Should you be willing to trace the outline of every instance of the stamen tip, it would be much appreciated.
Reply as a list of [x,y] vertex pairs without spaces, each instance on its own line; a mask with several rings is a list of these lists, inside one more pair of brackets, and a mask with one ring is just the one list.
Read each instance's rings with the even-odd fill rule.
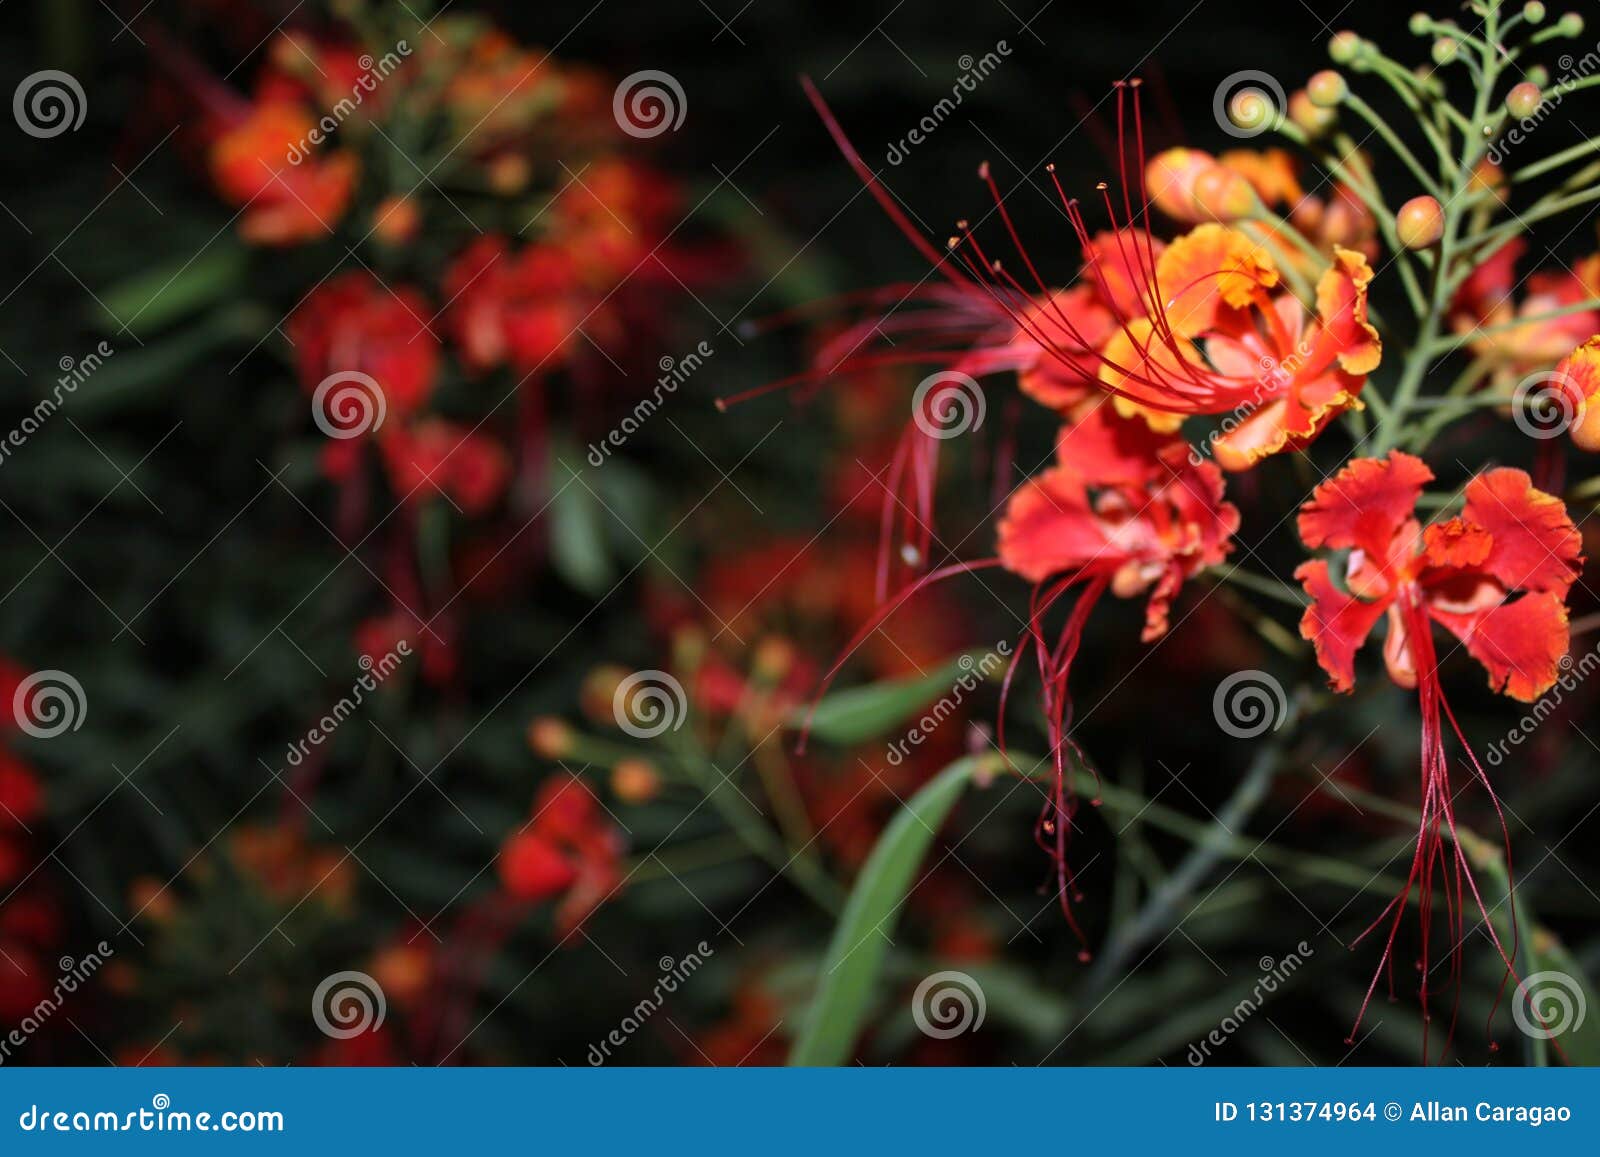
[[985,159],[978,167],[978,175],[980,179],[987,181],[990,177],[990,163]]
[[725,398],[719,397],[714,400],[714,406],[719,413],[725,413],[728,408],[728,404]]
[[1080,963],[1089,963],[1092,959],[1092,955],[1087,949],[1083,949],[1077,954],[1077,958]]

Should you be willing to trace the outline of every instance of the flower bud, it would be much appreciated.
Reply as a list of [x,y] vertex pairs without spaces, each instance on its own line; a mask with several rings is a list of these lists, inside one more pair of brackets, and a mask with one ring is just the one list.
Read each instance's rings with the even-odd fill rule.
[[421,216],[415,201],[409,197],[391,196],[382,200],[374,209],[371,230],[374,237],[383,244],[391,246],[402,246],[414,239],[420,228]]
[[1195,184],[1199,176],[1217,163],[1212,155],[1200,150],[1184,148],[1174,148],[1163,151],[1150,159],[1145,169],[1145,183],[1148,196],[1163,213],[1177,221],[1192,224],[1201,222],[1204,218],[1194,201]]
[[1254,189],[1244,176],[1218,163],[1203,171],[1195,180],[1192,198],[1196,207],[1209,217],[1224,223],[1235,221],[1251,215],[1257,207],[1258,202]]
[[1536,25],[1543,22],[1547,14],[1546,5],[1539,0],[1531,0],[1523,6],[1523,15],[1526,22]]
[[1348,92],[1348,85],[1343,75],[1334,70],[1323,70],[1312,76],[1308,82],[1306,90],[1312,102],[1321,108],[1331,108],[1341,104]]
[[659,773],[653,763],[643,759],[632,758],[619,761],[612,770],[610,784],[613,794],[622,802],[635,805],[649,802],[659,794],[661,783]]
[[1574,11],[1564,14],[1557,26],[1560,35],[1570,38],[1575,38],[1581,35],[1584,29],[1584,21],[1582,16]]
[[1454,37],[1440,37],[1434,41],[1431,52],[1432,58],[1437,65],[1444,66],[1454,61],[1459,53],[1459,43]]
[[1289,114],[1290,120],[1312,138],[1320,137],[1337,123],[1337,113],[1332,109],[1316,106],[1305,89],[1294,91],[1289,100]]
[[1403,205],[1397,216],[1397,233],[1402,244],[1408,249],[1419,250],[1431,247],[1439,241],[1444,231],[1444,214],[1440,202],[1434,197],[1425,195],[1414,198]]
[[1412,34],[1419,36],[1428,35],[1432,29],[1433,23],[1432,19],[1427,12],[1418,11],[1411,16],[1409,22],[1409,29]]
[[1539,86],[1529,82],[1522,82],[1513,87],[1506,97],[1505,106],[1510,115],[1518,119],[1526,119],[1533,116],[1543,103],[1543,95]]
[[561,719],[551,716],[541,716],[532,721],[527,731],[527,742],[534,752],[544,758],[555,760],[564,758],[572,749],[573,735],[571,728]]
[[1348,64],[1360,54],[1364,43],[1357,34],[1351,31],[1342,31],[1331,38],[1328,48],[1330,57],[1335,63]]
[[1508,183],[1503,168],[1484,158],[1475,168],[1469,182],[1469,190],[1475,194],[1486,191],[1491,192],[1500,202],[1506,202]]
[[579,706],[585,717],[596,723],[614,723],[614,702],[618,687],[630,672],[616,664],[604,664],[593,669],[585,675],[579,690]]

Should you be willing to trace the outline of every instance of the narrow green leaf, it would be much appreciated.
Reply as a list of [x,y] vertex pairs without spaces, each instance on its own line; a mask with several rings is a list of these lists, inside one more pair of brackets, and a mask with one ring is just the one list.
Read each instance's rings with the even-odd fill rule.
[[[951,660],[928,675],[883,681],[859,688],[851,688],[828,695],[817,704],[811,723],[811,734],[827,742],[846,746],[881,737],[940,696],[952,694],[962,681],[961,693],[965,694],[979,681],[1004,669],[1004,660],[991,664],[990,657],[966,654]],[[809,708],[800,707],[791,714],[789,722],[796,727],[804,726]]]
[[824,957],[817,989],[788,1062],[795,1066],[828,1066],[848,1061],[879,978],[904,900],[935,834],[976,772],[997,769],[1003,762],[996,753],[965,757],[949,765],[923,787],[887,826],[859,875]]
[[109,329],[120,331],[125,327],[141,339],[179,318],[214,303],[238,298],[247,273],[248,253],[240,243],[224,237],[195,257],[178,260],[146,271],[114,285],[100,295],[99,321]]
[[558,457],[551,465],[551,558],[556,571],[570,584],[586,594],[599,595],[613,582],[613,568],[606,544],[605,513],[588,480],[566,458]]

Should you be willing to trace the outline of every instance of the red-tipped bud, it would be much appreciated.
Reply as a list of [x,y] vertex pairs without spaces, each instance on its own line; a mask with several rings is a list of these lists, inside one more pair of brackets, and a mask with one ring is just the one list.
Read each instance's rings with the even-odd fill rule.
[[1291,121],[1313,138],[1321,136],[1330,130],[1337,122],[1337,113],[1332,109],[1319,106],[1314,103],[1306,90],[1302,89],[1292,93],[1289,102],[1289,116]]
[[573,731],[563,720],[550,716],[544,716],[535,719],[529,726],[526,738],[531,749],[543,758],[557,760],[565,757],[571,750],[573,739]]
[[1543,102],[1543,93],[1538,85],[1528,82],[1522,82],[1513,87],[1506,97],[1505,106],[1509,114],[1518,119],[1527,119],[1536,114]]
[[660,775],[653,763],[643,759],[625,759],[615,764],[610,777],[610,786],[617,799],[625,803],[637,805],[650,801],[659,794],[661,783]]
[[1413,251],[1431,247],[1439,241],[1444,231],[1444,213],[1440,202],[1432,196],[1420,196],[1408,201],[1397,214],[1397,233],[1402,244]]
[[1202,174],[1218,164],[1213,156],[1203,151],[1185,148],[1173,148],[1157,154],[1146,164],[1145,183],[1148,197],[1163,213],[1181,223],[1196,224],[1206,219],[1194,200],[1195,183]]
[[1343,75],[1337,71],[1332,69],[1319,71],[1308,80],[1306,91],[1313,104],[1324,109],[1333,108],[1340,104],[1348,93],[1348,85]]
[[1192,199],[1197,207],[1210,217],[1225,223],[1235,221],[1254,213],[1258,203],[1254,189],[1245,177],[1219,163],[1201,173],[1195,181]]

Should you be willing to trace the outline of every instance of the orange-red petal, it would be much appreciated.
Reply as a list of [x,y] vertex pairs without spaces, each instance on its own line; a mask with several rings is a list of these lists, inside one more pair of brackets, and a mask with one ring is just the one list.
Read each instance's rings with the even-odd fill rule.
[[1579,575],[1582,560],[1580,535],[1559,498],[1534,488],[1526,471],[1500,467],[1477,476],[1467,484],[1463,518],[1487,531],[1494,544],[1480,567],[1509,590],[1549,591],[1562,598]]
[[1560,674],[1560,661],[1569,647],[1568,613],[1561,599],[1553,593],[1536,592],[1474,614],[1461,615],[1432,610],[1433,617],[1463,641],[1469,653],[1488,670],[1490,689],[1527,703],[1537,699],[1555,683]]
[[1392,451],[1386,459],[1356,459],[1315,489],[1312,499],[1302,507],[1298,521],[1300,535],[1307,548],[1360,548],[1376,559],[1386,559],[1392,540],[1410,517],[1426,483],[1433,479],[1433,474],[1420,459],[1400,451]]
[[1365,641],[1390,600],[1364,601],[1341,589],[1333,582],[1326,560],[1305,561],[1293,575],[1302,585],[1311,600],[1302,617],[1300,625],[1301,636],[1312,643],[1319,663],[1328,676],[1332,689],[1342,692],[1350,691],[1354,682],[1354,657]]

